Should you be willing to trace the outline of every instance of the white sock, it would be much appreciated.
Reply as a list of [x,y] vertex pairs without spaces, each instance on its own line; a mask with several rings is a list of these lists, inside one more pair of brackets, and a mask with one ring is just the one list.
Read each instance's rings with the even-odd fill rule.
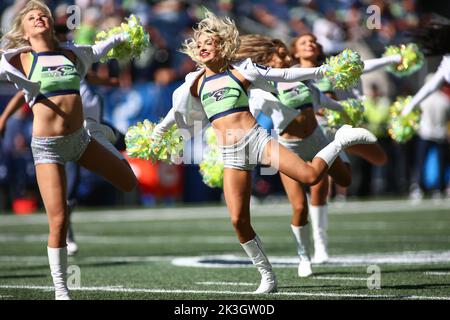
[[341,151],[342,151],[342,147],[339,145],[334,141],[330,142],[330,143],[317,153],[315,157],[318,157],[322,159],[327,163],[328,167],[329,169],[333,163],[338,156]]
[[327,238],[328,216],[328,205],[319,206],[309,205],[309,214],[311,221],[313,234],[314,244],[314,248],[322,247],[326,249],[327,245]]
[[295,226],[291,224],[291,229],[293,233],[294,237],[296,241],[297,249],[298,254],[301,260],[305,260],[308,261],[310,260],[309,247],[309,241],[310,229],[309,224],[307,224],[303,226]]
[[67,273],[67,247],[59,248],[53,248],[47,247],[49,263],[52,277],[55,289],[55,300],[66,300],[70,299],[66,281]]

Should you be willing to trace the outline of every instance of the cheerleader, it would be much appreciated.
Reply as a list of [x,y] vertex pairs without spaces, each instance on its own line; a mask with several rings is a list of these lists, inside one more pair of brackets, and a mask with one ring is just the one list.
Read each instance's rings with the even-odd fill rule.
[[[117,157],[123,161],[127,165],[129,165],[123,155],[115,148],[114,144],[117,139],[113,129],[107,125],[101,123],[101,117],[102,111],[101,98],[90,89],[87,80],[104,85],[115,85],[117,78],[110,78],[104,79],[90,73],[88,77],[80,82],[80,94],[83,106],[84,126],[89,134],[93,138]],[[80,168],[78,164],[74,162],[66,163],[67,189],[68,221],[67,244],[67,251],[68,255],[75,255],[78,251],[78,246],[76,242],[71,220],[73,210],[76,205],[76,194],[80,181]],[[9,102],[0,116],[0,135],[2,135],[6,129],[6,125],[8,120],[20,107],[26,103],[24,95],[22,91],[18,91],[14,97]]]
[[439,89],[445,82],[450,84],[450,24],[441,24],[433,23],[427,27],[418,30],[413,34],[416,40],[424,50],[426,55],[442,55],[443,57],[439,66],[435,73],[420,89],[414,96],[410,102],[405,106],[402,112],[402,115],[406,115],[411,112],[413,108],[426,98],[432,93]]
[[[328,212],[327,200],[329,185],[328,178],[324,179],[311,188],[311,199],[309,209],[309,214],[312,226],[314,245],[314,252],[313,263],[322,263],[328,261],[328,242],[327,238]],[[308,68],[317,66],[323,57],[321,47],[316,38],[313,34],[305,34],[300,36],[292,42],[290,50],[292,55],[298,62],[301,67]],[[378,144],[359,144],[350,147],[345,151],[361,157],[368,161],[374,165],[382,165],[386,163],[387,159],[386,154]],[[364,60],[364,73],[369,72],[394,63],[398,63],[402,60],[400,54],[384,58]],[[318,89],[332,98],[336,99],[335,91],[332,84],[325,77],[315,82],[315,85]],[[334,131],[328,126],[325,118],[320,111],[317,115],[318,121],[324,130],[329,139],[333,139]],[[360,98],[362,96],[360,82],[357,88],[345,91],[347,96]],[[342,152],[341,156],[346,163],[350,166],[350,161],[346,155]]]
[[66,196],[66,179],[63,165],[70,161],[76,161],[81,165],[105,178],[121,190],[129,192],[136,186],[136,178],[129,166],[115,156],[91,137],[83,126],[84,121],[80,93],[80,82],[93,62],[96,62],[111,49],[129,38],[128,34],[120,34],[93,46],[79,46],[69,43],[59,43],[55,37],[54,24],[50,10],[42,1],[30,0],[13,21],[12,29],[3,37],[6,41],[0,64],[0,79],[12,82],[19,89],[23,91],[26,101],[32,110],[34,115],[31,147],[35,164],[37,181],[49,221],[48,257],[57,300],[70,299],[66,281],[67,254],[66,241],[68,220]]
[[290,81],[294,82],[309,79],[319,78],[323,77],[321,68],[273,68],[257,65],[248,59],[232,64],[233,57],[239,48],[239,34],[234,22],[227,18],[220,18],[208,11],[205,17],[194,30],[194,35],[183,44],[182,52],[187,54],[196,62],[200,69],[187,75],[184,83],[173,93],[173,106],[166,117],[158,124],[153,132],[153,139],[159,139],[175,122],[185,138],[191,138],[210,122],[215,132],[224,163],[224,194],[233,227],[244,250],[261,274],[261,282],[255,293],[269,293],[277,291],[277,281],[260,239],[255,232],[250,221],[251,172],[258,164],[271,165],[290,178],[309,185],[317,183],[325,174],[343,149],[356,143],[373,143],[377,140],[371,133],[364,129],[347,126],[340,129],[336,134],[335,140],[326,146],[308,163],[272,139],[265,129],[259,126],[250,112],[247,93],[250,86],[258,87],[273,92],[273,87],[267,81]]
[[[339,111],[343,110],[340,104],[324,95],[306,80],[306,84],[302,82],[278,82],[273,84],[277,90],[276,94],[271,94],[259,89],[250,90],[250,107],[255,118],[259,112],[263,112],[272,119],[276,133],[280,135],[278,142],[285,147],[293,152],[306,161],[311,161],[315,155],[319,151],[330,142],[320,128],[315,117],[315,112],[319,106],[325,107]],[[298,275],[303,278],[312,274],[311,264],[309,252],[309,226],[307,222],[308,209],[306,195],[302,184],[280,172],[281,180],[291,204],[293,212],[291,220],[291,228],[295,239],[300,262],[298,268]],[[282,41],[258,35],[246,35],[241,37],[241,43],[239,51],[236,56],[238,60],[249,58],[256,63],[275,68],[287,68],[292,66],[293,62],[288,49]],[[339,156],[327,172],[335,179],[337,183],[345,187],[351,184],[351,173],[348,167]]]

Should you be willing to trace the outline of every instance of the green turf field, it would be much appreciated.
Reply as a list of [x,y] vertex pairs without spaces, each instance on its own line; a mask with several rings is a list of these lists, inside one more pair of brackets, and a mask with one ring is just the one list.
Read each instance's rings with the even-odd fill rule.
[[[250,265],[233,232],[225,206],[91,211],[79,211],[74,214],[74,226],[80,250],[77,256],[69,258],[73,299],[333,299],[450,299],[450,203],[449,199],[438,202],[428,200],[414,206],[407,201],[350,202],[330,205],[329,244],[331,259],[328,264],[313,266],[314,275],[308,278],[298,278],[294,241],[290,231],[290,207],[287,203],[256,205],[252,208],[253,224],[264,244],[279,281],[279,293],[257,296],[249,294],[260,284],[257,269]],[[43,213],[27,216],[0,215],[0,299],[53,299],[52,285],[46,255],[47,221]],[[381,289],[368,289],[368,267],[376,265],[380,271]]]

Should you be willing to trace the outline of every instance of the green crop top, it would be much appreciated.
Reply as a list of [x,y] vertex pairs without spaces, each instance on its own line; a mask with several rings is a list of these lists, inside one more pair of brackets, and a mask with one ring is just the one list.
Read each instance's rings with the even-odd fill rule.
[[29,74],[28,79],[34,82],[40,82],[40,94],[37,96],[36,101],[53,96],[69,94],[79,94],[80,86],[80,76],[73,62],[62,52],[43,52],[37,53],[33,51],[30,54],[32,58],[32,66]]
[[274,85],[277,89],[278,94],[277,92],[276,96],[283,105],[296,110],[302,110],[309,107],[313,107],[312,100],[312,94],[310,89],[302,82],[287,83],[283,82],[274,83]]
[[248,98],[246,91],[241,81],[233,75],[231,71],[227,70],[224,72],[207,77],[205,75],[199,91],[199,96],[205,112],[210,122],[214,121],[216,119],[236,112],[249,111]]
[[334,93],[334,89],[332,84],[331,81],[326,78],[322,78],[314,82],[314,85],[323,93]]

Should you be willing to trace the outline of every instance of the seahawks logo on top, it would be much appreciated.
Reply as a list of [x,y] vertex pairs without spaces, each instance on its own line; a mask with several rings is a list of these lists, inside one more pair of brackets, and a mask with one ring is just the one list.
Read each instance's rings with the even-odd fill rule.
[[50,66],[42,67],[41,76],[43,78],[50,78],[67,76],[72,75],[78,75],[76,68],[72,65],[61,65],[59,66]]
[[216,102],[222,100],[226,98],[239,98],[241,93],[238,89],[230,87],[225,87],[203,95],[202,100],[205,100],[210,98],[214,98]]

